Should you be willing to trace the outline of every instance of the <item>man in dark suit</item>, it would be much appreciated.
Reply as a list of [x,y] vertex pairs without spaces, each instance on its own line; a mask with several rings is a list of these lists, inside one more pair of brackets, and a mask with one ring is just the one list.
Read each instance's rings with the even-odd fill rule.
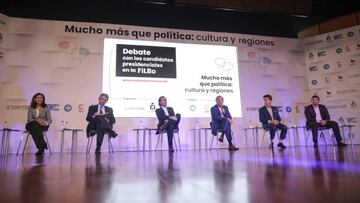
[[86,131],[87,131],[87,137],[93,136],[97,133],[97,146],[95,152],[95,154],[100,154],[101,152],[101,146],[103,141],[104,135],[107,131],[107,134],[108,132],[110,137],[114,138],[118,135],[116,133],[112,128],[113,124],[115,123],[115,119],[114,117],[112,108],[105,106],[109,98],[108,94],[101,93],[98,100],[100,102],[96,105],[93,105],[89,106],[88,113],[86,119],[89,123],[88,123]]
[[271,106],[272,102],[272,96],[270,95],[264,95],[263,97],[265,105],[259,109],[259,118],[262,125],[265,130],[269,130],[270,132],[270,148],[273,149],[274,145],[273,143],[277,129],[281,131],[280,135],[280,139],[278,144],[277,146],[283,149],[287,147],[283,144],[283,140],[285,140],[287,131],[287,126],[281,123],[281,118],[280,116],[277,108],[273,106]]
[[231,125],[233,122],[232,117],[229,111],[228,107],[223,104],[224,100],[222,96],[217,96],[216,99],[216,105],[214,105],[211,109],[211,116],[212,120],[210,126],[211,124],[212,133],[215,137],[220,129],[222,133],[219,139],[220,142],[223,142],[224,136],[225,133],[229,145],[228,149],[231,150],[238,150],[238,149],[232,142],[231,129]]
[[158,100],[158,105],[159,103],[160,108],[156,109],[156,115],[158,119],[157,131],[156,134],[160,134],[160,131],[165,130],[167,133],[169,152],[174,152],[173,143],[173,137],[174,131],[179,131],[178,127],[181,117],[180,113],[175,115],[174,111],[172,107],[167,107],[167,100],[165,96],[161,96]]
[[330,116],[327,109],[324,105],[319,104],[320,100],[318,96],[314,95],[311,99],[312,104],[305,107],[306,124],[307,129],[311,129],[313,138],[314,146],[314,147],[318,147],[318,128],[321,127],[331,128],[333,131],[339,147],[342,147],[347,145],[342,142],[342,140],[339,128],[337,122],[333,121],[330,120]]

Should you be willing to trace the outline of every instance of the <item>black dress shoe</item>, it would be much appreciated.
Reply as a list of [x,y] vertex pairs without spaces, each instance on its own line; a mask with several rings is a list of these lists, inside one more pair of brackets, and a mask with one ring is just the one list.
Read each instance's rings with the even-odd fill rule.
[[277,146],[283,149],[288,148],[282,143],[278,143],[278,145]]
[[111,137],[114,138],[115,138],[119,135],[115,132],[114,132]]
[[235,151],[239,149],[239,148],[234,145],[229,145],[228,150],[234,150]]
[[47,143],[45,143],[43,147],[43,148],[47,150],[48,148]]
[[339,147],[346,147],[348,145],[342,142],[340,142],[336,145]]
[[98,155],[102,154],[101,153],[101,151],[99,147],[98,146],[95,150],[95,154]]
[[274,147],[274,145],[272,141],[269,146],[270,149],[273,149]]
[[174,148],[173,147],[169,147],[169,152],[171,153],[175,152]]
[[43,156],[44,154],[44,149],[42,148],[38,150],[35,154],[37,156]]
[[315,147],[313,148],[318,148],[318,143],[316,141],[313,146]]
[[223,142],[224,136],[224,134],[223,134],[219,137],[218,141],[219,139],[219,142]]

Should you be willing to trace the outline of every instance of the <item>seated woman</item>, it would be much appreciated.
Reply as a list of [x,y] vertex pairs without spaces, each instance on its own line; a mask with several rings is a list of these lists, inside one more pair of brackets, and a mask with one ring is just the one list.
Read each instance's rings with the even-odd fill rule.
[[44,149],[48,149],[47,144],[44,139],[43,132],[43,131],[47,131],[52,121],[51,116],[50,110],[45,102],[45,98],[44,94],[40,93],[36,93],[33,97],[27,114],[28,118],[26,126],[26,129],[32,136],[36,146],[38,148],[38,152],[35,154],[38,156],[42,156],[44,153]]
[[161,96],[158,100],[158,105],[159,103],[160,108],[156,109],[156,114],[159,122],[157,128],[158,129],[156,133],[157,134],[161,133],[160,132],[160,131],[165,130],[167,133],[169,149],[169,152],[174,152],[173,143],[173,137],[174,131],[178,131],[178,127],[181,117],[180,113],[175,115],[174,111],[172,107],[167,107],[167,100],[165,96]]

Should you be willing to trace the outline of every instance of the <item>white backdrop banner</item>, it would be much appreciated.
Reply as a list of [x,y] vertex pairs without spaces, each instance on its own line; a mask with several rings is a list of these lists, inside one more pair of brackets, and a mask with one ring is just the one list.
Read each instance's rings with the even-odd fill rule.
[[[104,73],[104,65],[108,50],[104,48],[105,39],[118,40],[137,40],[149,43],[153,46],[168,43],[175,43],[184,47],[194,45],[193,52],[183,53],[193,55],[205,49],[194,49],[202,45],[210,49],[223,47],[231,54],[236,53],[235,62],[232,55],[229,61],[236,69],[231,77],[240,79],[232,82],[233,87],[227,90],[234,92],[235,98],[225,92],[217,92],[225,97],[225,102],[236,117],[234,127],[236,145],[242,147],[246,146],[243,127],[259,125],[258,110],[263,104],[262,95],[271,93],[274,98],[273,104],[280,108],[280,113],[285,124],[304,125],[304,105],[309,104],[309,96],[302,45],[297,39],[280,38],[228,33],[209,32],[121,25],[26,19],[1,16],[0,21],[1,40],[0,77],[0,106],[1,122],[12,128],[23,129],[26,121],[26,110],[33,95],[37,92],[43,92],[51,108],[54,121],[49,130],[50,143],[54,151],[60,151],[60,129],[63,122],[68,122],[68,127],[85,129],[87,123],[85,119],[88,106],[97,103],[98,95],[103,91],[117,94],[106,87]],[[190,97],[183,103],[184,88],[168,95],[168,105],[174,107],[176,112],[188,115],[180,123],[182,147],[186,149],[194,148],[194,136],[190,130],[196,126],[209,127],[210,115],[208,108],[215,103],[215,97],[204,93],[201,97]],[[121,116],[123,104],[109,103],[120,114],[114,127],[120,136],[114,142],[115,150],[134,150],[136,146],[136,136],[132,129],[141,126],[155,128],[157,120],[153,111],[160,93],[157,88],[152,95],[149,87],[137,93],[147,100],[143,110],[148,112],[138,116],[133,112],[127,116]],[[197,89],[209,89],[201,86],[200,82],[206,83],[207,77],[201,78],[205,81],[194,81],[193,76],[199,79],[199,74],[195,70],[196,66],[191,66],[195,73],[181,81],[181,85]],[[10,151],[14,153],[20,138],[19,134],[11,137]],[[87,140],[85,134],[79,138],[78,150],[84,152]],[[225,67],[225,61],[210,59],[209,68],[216,68],[219,64]],[[344,98],[358,89],[337,90]],[[216,79],[218,72],[205,70],[205,65],[200,73],[208,73]],[[65,136],[65,151],[70,149],[70,135]],[[192,107],[192,99],[201,99],[205,102]],[[182,67],[187,67],[198,61],[191,59]],[[34,151],[34,144],[28,144],[26,152]],[[118,88],[120,92],[129,87],[120,84]],[[203,55],[200,66],[207,62]],[[202,114],[191,114],[197,109]],[[254,145],[251,141],[246,145]],[[163,81],[171,81],[167,78]],[[290,130],[288,136],[292,136]],[[157,84],[156,88],[162,87]]]

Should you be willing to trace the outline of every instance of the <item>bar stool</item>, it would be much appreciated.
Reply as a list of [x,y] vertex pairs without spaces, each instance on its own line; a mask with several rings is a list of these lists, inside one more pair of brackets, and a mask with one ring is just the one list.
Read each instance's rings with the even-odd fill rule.
[[7,128],[4,128],[0,130],[3,131],[2,136],[2,140],[0,153],[6,156],[8,153],[9,148],[9,144],[10,136],[12,132],[18,132],[21,130]]
[[[174,140],[175,150],[177,150],[181,151],[181,146],[180,139],[179,130],[177,129],[172,133],[174,133],[173,140]],[[163,149],[162,147],[163,139],[163,135],[168,133],[167,132],[166,130],[161,130],[158,135],[158,138],[157,143],[155,149],[156,152],[158,149],[159,141],[160,143],[161,150]],[[177,135],[179,148],[178,146],[177,148],[176,138],[175,138],[176,136],[174,135]]]
[[[318,131],[320,131],[320,135],[319,136],[321,139],[322,137],[325,144],[326,146],[327,144],[325,136],[324,131],[326,131],[326,130],[330,132],[331,129],[329,128],[324,127],[320,127],[319,126]],[[311,129],[309,129],[305,138],[306,145],[308,145],[308,139],[310,135],[311,131]],[[334,135],[331,136],[333,143],[333,145],[336,145],[334,139]]]
[[[92,136],[88,137],[87,145],[86,150],[86,154],[89,154],[91,149],[92,141],[93,143],[93,138],[95,137],[96,133],[96,131],[92,131],[92,132],[89,133],[91,134],[95,134]],[[111,140],[111,138],[109,134],[107,133],[103,134],[105,135],[109,135],[107,136],[108,140],[108,147],[109,153],[115,154],[113,153],[115,153],[114,150]]]
[[[270,138],[271,134],[270,136],[270,130],[268,130],[264,128],[263,129],[263,135],[261,145],[262,148],[264,143],[264,141],[267,133],[268,133]],[[279,138],[280,140],[278,130],[276,130],[276,135],[279,141]]]
[[[26,135],[26,137],[22,153],[22,155],[24,154],[25,150],[30,134],[29,132],[25,130],[24,132],[23,130],[23,133],[20,139],[18,147],[16,156],[20,155],[19,154],[19,152],[21,145],[24,135],[25,133]],[[49,141],[48,140],[46,133],[47,135],[47,131],[42,131],[44,137],[46,141],[49,151],[50,155],[52,154]]]
[[77,151],[78,132],[82,132],[84,130],[80,129],[75,129],[65,128],[59,131],[61,131],[61,146],[60,153],[63,153],[64,149],[63,151],[64,145],[64,140],[65,132],[68,131],[72,132],[71,150],[71,153],[76,153]]
[[[212,147],[214,139],[215,136],[217,141],[216,146],[216,150],[220,149],[219,148],[218,145],[219,147],[219,139],[218,141],[219,133],[223,134],[221,133],[223,133],[221,129],[218,129],[217,132],[217,134],[212,136],[212,137],[209,149],[211,149],[209,150],[213,149]],[[235,143],[234,136],[233,130],[232,132],[231,130],[231,135],[233,143]]]

